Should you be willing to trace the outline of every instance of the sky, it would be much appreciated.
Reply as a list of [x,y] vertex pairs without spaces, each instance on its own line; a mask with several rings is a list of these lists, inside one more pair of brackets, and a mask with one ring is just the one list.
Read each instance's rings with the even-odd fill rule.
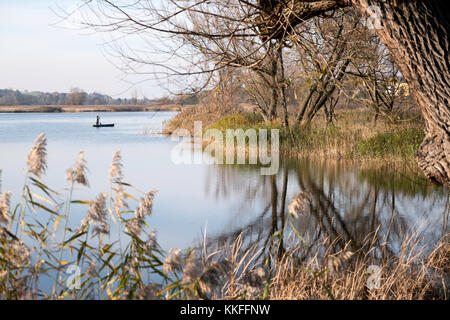
[[107,34],[88,34],[75,28],[67,21],[57,24],[61,20],[55,12],[61,12],[61,8],[71,12],[76,8],[77,0],[0,0],[0,89],[15,89],[23,91],[67,92],[73,87],[78,87],[89,93],[96,92],[109,95],[115,98],[124,97],[132,97],[136,92],[139,97],[156,98],[168,93],[158,86],[157,82],[136,76],[132,78],[132,83],[123,80],[124,74],[113,64],[120,65],[105,49],[104,44],[110,39]]

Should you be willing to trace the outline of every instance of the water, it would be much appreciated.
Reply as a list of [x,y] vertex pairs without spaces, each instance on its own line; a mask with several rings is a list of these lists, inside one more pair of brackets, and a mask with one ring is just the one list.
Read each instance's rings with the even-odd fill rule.
[[[116,128],[92,128],[96,114],[22,114],[18,115],[2,114],[0,118],[0,144],[1,154],[0,167],[3,171],[3,191],[12,190],[16,201],[19,197],[26,170],[27,155],[36,136],[45,131],[48,138],[48,169],[44,182],[66,195],[68,185],[65,179],[65,170],[72,167],[79,152],[84,150],[88,163],[90,188],[80,188],[74,192],[74,199],[93,200],[101,192],[110,192],[109,169],[114,152],[120,148],[123,157],[125,180],[145,192],[157,188],[158,192],[154,205],[154,213],[149,222],[152,228],[158,229],[159,239],[164,248],[185,247],[207,226],[210,232],[218,232],[218,227],[229,224],[230,215],[224,213],[233,211],[232,201],[217,201],[213,198],[205,196],[205,188],[209,175],[209,168],[198,166],[176,165],[171,162],[171,148],[177,143],[159,134],[142,134],[146,132],[161,132],[163,122],[173,117],[175,113],[115,113],[102,116],[102,123],[116,123]],[[74,226],[85,216],[85,210],[72,210],[71,218]]]
[[[300,191],[310,192],[313,197],[311,212],[301,216],[293,222],[306,241],[313,243],[326,236],[338,240],[343,245],[350,240],[355,247],[363,242],[366,236],[378,230],[381,239],[389,242],[389,250],[395,253],[400,237],[414,230],[423,238],[423,244],[434,244],[448,231],[449,197],[446,189],[429,185],[406,169],[397,169],[366,167],[346,162],[296,160],[282,159],[278,176],[261,176],[258,166],[186,165],[176,165],[171,160],[171,151],[177,142],[160,134],[165,121],[169,120],[175,113],[162,112],[158,113],[110,113],[101,115],[103,123],[115,123],[117,127],[97,129],[92,127],[97,114],[90,113],[62,114],[0,114],[0,168],[2,172],[2,191],[12,190],[14,204],[19,200],[26,171],[26,158],[35,138],[44,131],[48,139],[48,170],[43,180],[50,186],[60,192],[63,200],[67,192],[68,184],[65,179],[65,170],[72,167],[79,152],[84,151],[88,160],[90,188],[77,188],[72,199],[93,200],[101,192],[110,192],[109,169],[114,152],[120,148],[123,157],[125,181],[144,191],[158,189],[152,214],[147,221],[150,228],[158,230],[158,240],[163,249],[178,248],[184,249],[200,244],[205,230],[211,245],[234,239],[242,230],[247,230],[248,241],[264,241],[283,226],[287,217],[287,207],[291,199]],[[73,205],[69,226],[75,229],[86,213],[86,205]]]

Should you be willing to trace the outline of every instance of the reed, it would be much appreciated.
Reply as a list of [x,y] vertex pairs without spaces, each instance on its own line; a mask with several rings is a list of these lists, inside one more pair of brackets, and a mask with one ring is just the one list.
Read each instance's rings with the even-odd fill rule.
[[[211,242],[205,234],[202,242],[185,251],[175,248],[166,253],[158,244],[156,230],[149,227],[147,218],[153,214],[153,202],[157,191],[142,192],[124,180],[122,159],[119,151],[115,153],[110,170],[110,193],[100,193],[95,200],[73,200],[77,188],[88,187],[88,169],[84,153],[80,153],[73,167],[67,171],[68,190],[65,196],[47,186],[43,180],[46,167],[46,137],[41,135],[36,141],[29,158],[29,168],[25,181],[22,205],[11,207],[11,192],[0,193],[0,299],[449,299],[450,238],[447,234],[435,248],[426,248],[417,234],[404,235],[398,254],[391,254],[378,245],[378,232],[368,235],[361,247],[355,248],[349,242],[342,247],[335,246],[338,240],[327,237],[314,243],[308,243],[295,228],[295,219],[310,212],[312,198],[308,192],[302,192],[291,200],[283,229],[276,231],[263,243],[249,241],[250,230],[244,230],[230,241]],[[70,216],[74,205],[86,207],[86,217],[76,226],[71,223]],[[370,281],[372,268],[376,265],[379,271],[373,288]],[[112,224],[117,224],[119,240],[109,236]],[[49,278],[54,283],[50,292],[45,283]]]
[[370,112],[366,109],[362,108],[350,110],[338,110],[336,114],[336,120],[330,125],[320,113],[310,124],[297,124],[294,117],[290,118],[290,127],[283,127],[279,121],[265,122],[259,113],[253,113],[238,109],[220,109],[208,106],[198,106],[185,109],[168,122],[164,130],[164,134],[170,134],[177,128],[189,129],[192,134],[195,121],[202,121],[204,130],[211,128],[225,131],[227,129],[280,129],[281,154],[297,157],[309,157],[333,159],[342,159],[364,161],[371,160],[389,162],[407,162],[412,165],[415,161],[415,155],[424,137],[424,128],[423,121],[416,115],[406,115],[394,122],[388,119],[380,119],[374,124]]

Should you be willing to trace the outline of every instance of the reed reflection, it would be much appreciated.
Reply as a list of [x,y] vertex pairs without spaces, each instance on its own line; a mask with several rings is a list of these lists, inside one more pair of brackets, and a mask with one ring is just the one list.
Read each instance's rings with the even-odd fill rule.
[[[301,238],[305,246],[297,258],[301,260],[308,259],[308,253],[327,250],[327,254],[334,254],[346,250],[367,254],[366,250],[371,250],[370,254],[380,259],[398,255],[406,237],[414,235],[424,247],[436,245],[444,235],[448,233],[449,199],[449,191],[428,184],[408,168],[398,168],[394,169],[381,166],[357,166],[351,162],[325,161],[291,160],[282,163],[280,173],[276,176],[260,176],[258,171],[248,166],[216,166],[210,168],[209,178],[205,186],[205,194],[217,200],[225,200],[232,196],[240,195],[239,214],[244,217],[247,210],[251,210],[252,198],[265,199],[265,204],[258,214],[246,224],[219,234],[210,235],[207,244],[210,249],[223,247],[227,243],[231,243],[242,233],[247,248],[257,246],[262,249],[261,257],[267,258],[270,251],[273,255],[274,237],[278,239],[276,253],[280,258],[290,245],[289,239],[294,233]],[[290,215],[288,208],[290,202],[300,191],[311,195],[307,208],[295,216]]]

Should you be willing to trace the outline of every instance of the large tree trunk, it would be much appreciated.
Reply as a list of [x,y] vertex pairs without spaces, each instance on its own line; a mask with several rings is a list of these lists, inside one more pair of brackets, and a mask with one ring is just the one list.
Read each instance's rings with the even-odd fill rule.
[[432,181],[450,187],[450,72],[449,23],[450,19],[448,2],[440,0],[394,0],[352,0],[355,7],[366,16],[369,5],[375,5],[380,8],[381,16],[381,26],[376,31],[387,48],[407,81],[412,95],[422,111],[426,124],[426,136],[417,155],[418,164],[427,178]]

